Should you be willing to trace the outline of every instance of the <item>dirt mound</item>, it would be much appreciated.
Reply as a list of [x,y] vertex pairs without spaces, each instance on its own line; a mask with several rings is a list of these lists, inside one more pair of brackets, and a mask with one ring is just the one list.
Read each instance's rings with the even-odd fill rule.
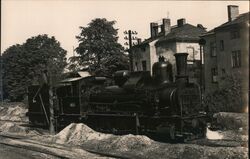
[[204,154],[203,152],[204,159],[237,159],[247,159],[248,157],[248,148],[238,147],[237,148],[233,147],[209,147],[205,146],[204,149]]
[[[191,144],[174,144],[162,143],[151,140],[147,143],[147,139],[142,141],[138,143],[130,142],[130,140],[126,140],[123,142],[119,142],[122,140],[119,138],[127,139],[131,139],[131,137],[125,137],[131,135],[127,135],[124,137],[118,137],[113,140],[92,141],[91,143],[86,144],[82,145],[92,150],[97,150],[101,152],[108,152],[112,154],[116,154],[128,157],[128,158],[149,159],[163,158],[174,159],[200,159],[198,158],[207,159],[219,159],[223,158],[232,159],[247,159],[248,149],[243,147],[214,147],[206,146]],[[133,136],[132,139],[134,138],[137,140],[141,136]],[[144,139],[146,138],[141,138]]]
[[139,135],[130,135],[132,134],[122,136],[107,134],[100,133],[93,130],[87,126],[83,124],[77,124],[73,123],[68,126],[59,133],[53,137],[53,141],[57,143],[64,144],[80,145],[91,150],[95,150],[106,153],[107,152],[111,154],[123,155],[127,157],[134,158],[143,158],[153,159],[158,158],[181,159],[189,159],[199,158],[208,159],[210,158],[215,159],[226,158],[231,159],[236,158],[243,159],[247,158],[248,148],[238,146],[234,147],[216,147],[204,146],[193,144],[174,144],[162,143],[154,141],[145,136]]
[[234,131],[236,130],[228,130],[226,131],[222,131],[219,133],[223,135],[223,139],[228,140],[243,141],[248,141],[248,135],[241,134],[243,133],[238,130]]
[[216,124],[218,124],[221,128],[231,130],[240,129],[240,128],[246,131],[247,129],[248,131],[248,114],[246,113],[233,113],[223,112],[219,112],[221,113],[217,113],[213,116],[216,120]]
[[2,123],[0,126],[0,133],[3,134],[16,134],[24,136],[31,135],[39,135],[39,133],[37,131],[33,130],[29,129],[31,128],[21,126],[17,124],[9,122],[4,122],[6,123]]
[[109,137],[112,135],[100,133],[93,130],[87,126],[81,123],[77,124],[76,123],[72,123],[61,131],[56,135],[53,138],[53,140],[57,143],[63,144],[64,143],[68,143],[76,145],[79,145],[84,142],[91,140],[101,140]]
[[18,122],[20,121],[25,122],[29,121],[28,120],[28,118],[26,116],[26,112],[28,111],[24,104],[22,103],[7,103],[9,104],[5,104],[1,107],[0,108],[0,120],[19,121]]
[[129,134],[129,135],[120,136],[116,136],[115,138],[110,139],[110,143],[109,145],[111,149],[113,149],[121,151],[130,151],[134,149],[143,148],[149,146],[150,146],[153,141],[154,140],[152,140],[145,136],[137,135],[133,135]]

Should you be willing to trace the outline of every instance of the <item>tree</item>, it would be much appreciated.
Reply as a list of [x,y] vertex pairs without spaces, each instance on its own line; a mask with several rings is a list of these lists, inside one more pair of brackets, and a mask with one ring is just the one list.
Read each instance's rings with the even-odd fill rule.
[[[123,47],[117,42],[118,38],[117,34],[119,29],[115,29],[113,26],[115,23],[115,21],[108,21],[104,18],[102,19],[98,18],[91,21],[88,25],[88,27],[80,27],[81,31],[80,35],[75,37],[79,40],[79,45],[76,49],[76,51],[80,56],[71,58],[72,61],[78,60],[78,63],[82,66],[88,66],[91,73],[98,75],[106,75],[110,76],[114,71],[122,69],[128,69],[128,60],[127,56],[123,52]],[[73,66],[75,65],[70,65]]]
[[41,74],[46,69],[51,77],[52,84],[56,83],[60,78],[63,71],[66,65],[66,51],[60,47],[60,43],[53,37],[50,38],[46,35],[38,35],[38,36],[27,39],[25,43],[21,45],[14,45],[5,50],[2,56],[3,60],[3,72],[4,89],[5,95],[12,101],[18,101],[22,100],[28,86],[32,84],[38,84],[42,82]]

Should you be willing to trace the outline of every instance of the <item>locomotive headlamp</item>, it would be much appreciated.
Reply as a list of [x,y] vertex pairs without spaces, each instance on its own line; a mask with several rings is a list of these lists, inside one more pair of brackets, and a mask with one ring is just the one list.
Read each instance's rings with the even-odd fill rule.
[[70,103],[70,107],[75,107],[77,105],[74,103]]

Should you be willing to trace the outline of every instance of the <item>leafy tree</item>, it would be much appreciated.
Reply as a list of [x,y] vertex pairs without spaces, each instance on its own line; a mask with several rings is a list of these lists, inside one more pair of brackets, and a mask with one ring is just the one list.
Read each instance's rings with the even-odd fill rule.
[[27,87],[32,84],[38,84],[42,82],[41,74],[44,70],[48,70],[53,85],[60,78],[63,71],[66,65],[66,51],[60,47],[60,43],[53,37],[50,38],[46,35],[40,35],[28,39],[25,43],[21,45],[14,45],[5,50],[2,56],[3,60],[3,71],[4,91],[5,95],[12,101],[18,101],[22,100],[25,94]]
[[94,74],[101,75],[105,75],[110,76],[114,71],[122,69],[128,69],[128,60],[127,56],[123,52],[123,47],[117,42],[118,38],[117,34],[119,29],[115,29],[113,26],[115,23],[115,21],[108,21],[104,18],[98,18],[91,21],[88,25],[88,27],[80,27],[81,31],[80,35],[75,37],[79,40],[79,45],[76,49],[76,51],[79,55],[78,57],[74,57],[70,59],[72,63],[72,68],[75,68],[73,62],[78,61],[78,65],[85,67],[89,67],[89,71]]

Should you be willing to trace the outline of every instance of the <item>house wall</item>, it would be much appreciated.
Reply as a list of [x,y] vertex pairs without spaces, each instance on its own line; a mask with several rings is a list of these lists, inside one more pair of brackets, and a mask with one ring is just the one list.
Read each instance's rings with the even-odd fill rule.
[[[146,69],[146,70],[151,72],[151,76],[152,74],[152,68],[154,63],[157,62],[158,62],[158,55],[156,54],[156,50],[155,43],[158,41],[156,40],[151,42],[147,45],[140,46],[133,49],[133,67],[134,71],[141,71],[143,70],[142,65],[142,61],[146,61],[147,66]],[[136,68],[136,64],[137,62],[137,66]]]
[[198,43],[194,43],[182,42],[177,42],[176,45],[176,52],[179,53],[186,53],[190,54],[188,56],[188,60],[200,60],[200,47]]
[[150,48],[150,72],[152,76],[152,71],[153,73],[152,68],[154,63],[158,62],[158,57],[159,57],[156,52],[156,50],[155,43],[158,41],[156,40],[154,41],[149,44]]
[[[222,69],[226,70],[226,75],[229,74],[233,74],[233,75],[238,77],[241,79],[243,88],[249,87],[247,87],[248,75],[248,68],[249,64],[248,60],[249,52],[249,45],[248,40],[249,42],[249,37],[245,35],[249,35],[248,30],[247,28],[236,26],[238,27],[231,27],[227,29],[220,31],[216,32],[216,45],[219,46],[220,44],[220,40],[224,40],[224,51],[221,51],[219,47],[217,47],[218,55],[218,61],[222,61],[218,63],[218,68],[219,82],[219,86],[222,87],[223,85],[223,77],[225,74],[223,74]],[[241,52],[241,66],[236,68],[232,68],[232,52],[238,50],[242,51]],[[239,30],[240,32],[240,38],[232,39],[231,38],[231,34],[230,34],[232,30]]]
[[[173,66],[173,72],[175,76],[176,74],[176,63],[174,54],[177,53],[188,53],[188,60],[200,60],[200,48],[198,43],[179,42],[167,42],[157,46],[156,51],[157,56],[164,56],[168,62],[169,61]],[[198,71],[197,73],[197,69],[199,69],[199,67],[197,64],[197,63],[192,62],[188,62],[188,73],[190,82],[195,82],[199,83],[199,81],[200,77]]]
[[214,34],[204,37],[206,43],[204,47],[204,64],[205,80],[204,79],[205,87],[205,92],[208,93],[215,91],[217,88],[218,90],[218,83],[212,81],[212,68],[217,68],[217,61],[218,53],[216,50],[216,55],[215,57],[211,55],[211,50],[210,44],[216,42],[215,35],[216,34]]
[[[249,77],[249,36],[249,32],[247,24],[231,26],[228,28],[216,31],[214,35],[209,35],[204,37],[206,44],[204,48],[205,56],[205,90],[207,94],[215,90],[224,86],[225,79],[224,77],[228,75],[232,75],[239,78],[242,88],[242,93],[244,105],[248,103],[248,99]],[[232,52],[237,50],[241,50],[241,66],[236,68],[232,68]],[[218,67],[218,84],[212,83],[211,70],[212,67]],[[216,47],[217,57],[211,57],[210,54],[210,45],[209,45],[211,41],[216,41]],[[231,36],[231,31],[239,29],[240,34],[240,38],[232,39]],[[220,50],[220,42],[222,39],[224,42],[224,50]]]
[[150,62],[151,64],[150,53],[150,47],[148,45],[144,45],[144,46],[137,47],[132,50],[133,58],[133,70],[136,71],[142,71],[143,69],[142,65],[142,61],[146,61],[146,70],[149,71],[150,71],[151,66]]

